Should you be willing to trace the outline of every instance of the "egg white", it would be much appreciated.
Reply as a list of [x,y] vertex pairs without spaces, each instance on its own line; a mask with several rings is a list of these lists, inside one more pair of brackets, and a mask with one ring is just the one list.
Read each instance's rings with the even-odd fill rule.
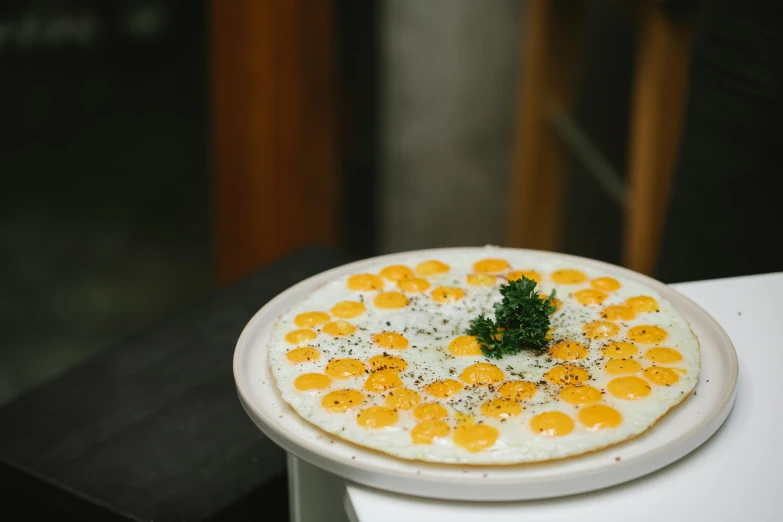
[[[378,291],[358,292],[346,288],[347,275],[324,285],[280,317],[272,333],[269,346],[269,361],[281,396],[300,416],[322,429],[348,441],[404,459],[461,464],[507,464],[544,461],[577,455],[613,445],[644,432],[671,408],[687,397],[699,379],[699,343],[684,317],[663,296],[638,282],[611,275],[623,285],[600,306],[583,306],[570,296],[577,290],[590,287],[588,280],[609,275],[567,259],[541,260],[519,252],[489,247],[436,258],[450,266],[450,272],[427,277],[432,286],[426,293],[407,294],[411,302],[397,311],[374,308],[371,301]],[[494,317],[491,305],[501,299],[497,287],[506,280],[499,278],[496,287],[472,287],[464,281],[476,261],[487,258],[502,258],[508,261],[513,269],[534,269],[543,276],[537,289],[548,294],[554,289],[564,305],[551,317],[557,339],[577,340],[589,349],[587,358],[570,363],[585,367],[592,375],[589,384],[603,391],[613,377],[604,373],[601,348],[613,341],[622,341],[628,328],[645,323],[666,329],[668,337],[661,345],[678,350],[684,359],[672,364],[659,364],[684,370],[678,382],[669,386],[652,385],[651,395],[630,402],[605,393],[601,402],[618,410],[624,418],[618,427],[594,431],[582,427],[577,419],[578,407],[558,399],[559,386],[540,384],[535,397],[522,403],[523,413],[503,421],[480,414],[481,403],[495,396],[485,387],[467,387],[450,399],[439,400],[428,396],[422,386],[441,379],[458,379],[463,369],[477,362],[490,362],[503,370],[506,380],[522,380],[538,383],[549,369],[562,361],[553,360],[547,353],[537,354],[526,351],[497,360],[482,356],[454,357],[446,349],[452,338],[465,334],[472,319],[481,313]],[[455,427],[455,412],[469,414],[500,431],[495,445],[474,454],[453,443],[451,436],[436,439],[430,445],[412,444],[410,431],[417,423],[410,411],[400,411],[397,424],[379,429],[367,429],[355,422],[358,412],[371,405],[384,405],[385,394],[366,393],[362,387],[367,376],[333,381],[327,390],[298,391],[293,382],[302,373],[323,373],[329,359],[350,357],[364,361],[385,351],[372,344],[372,334],[384,331],[396,331],[409,339],[408,349],[385,352],[405,359],[409,366],[399,375],[406,387],[417,391],[424,402],[439,402],[449,409],[448,425]],[[296,364],[286,359],[286,353],[295,347],[284,339],[286,333],[299,328],[292,322],[299,313],[315,311],[327,312],[342,300],[363,300],[368,311],[348,321],[358,328],[353,335],[335,338],[320,332],[317,338],[300,346],[314,346],[321,352],[319,360]],[[620,333],[608,340],[593,341],[582,335],[583,324],[600,319],[600,309],[638,295],[652,296],[660,304],[660,312],[639,314],[631,321],[616,321],[622,327]],[[560,410],[574,419],[574,431],[562,437],[543,437],[529,428],[530,419],[539,412]],[[362,406],[340,414],[326,411],[320,401],[328,391],[345,388],[360,390],[369,398]],[[579,269],[589,277],[580,285],[558,285],[547,276],[561,267]],[[428,295],[438,285],[457,286],[465,290],[467,296],[453,303],[439,304]],[[429,255],[413,254],[407,260],[394,262],[413,268],[420,262],[433,258]],[[646,368],[654,363],[641,358],[645,350],[658,345],[637,345],[640,351],[634,358]],[[377,274],[388,262],[361,272]],[[395,282],[386,281],[384,291],[397,290]]]

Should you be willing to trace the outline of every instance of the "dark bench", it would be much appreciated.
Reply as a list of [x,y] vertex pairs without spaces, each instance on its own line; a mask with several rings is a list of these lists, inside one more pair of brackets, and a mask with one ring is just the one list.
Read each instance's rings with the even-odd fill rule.
[[333,252],[315,247],[304,249],[265,268],[233,286],[218,292],[213,298],[185,314],[115,348],[106,350],[74,369],[0,409],[0,479],[6,511],[19,506],[26,520],[37,514],[56,520],[143,520],[148,521],[265,520],[271,509],[284,521],[287,511],[285,454],[258,431],[244,413],[236,397],[232,371],[232,353],[243,326],[262,305],[295,282],[346,261]]

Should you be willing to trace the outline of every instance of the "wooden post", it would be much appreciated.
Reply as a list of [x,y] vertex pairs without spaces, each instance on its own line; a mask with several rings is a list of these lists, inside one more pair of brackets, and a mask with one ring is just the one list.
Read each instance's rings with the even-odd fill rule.
[[662,6],[647,2],[641,17],[633,87],[631,112],[628,175],[628,197],[626,209],[623,262],[625,266],[639,272],[652,276],[656,267],[671,178],[679,147],[688,82],[692,28],[691,19],[670,16]]
[[508,235],[507,240],[508,246],[549,250],[556,250],[560,247],[561,231],[563,220],[564,177],[568,162],[568,150],[561,142],[548,121],[549,112],[554,106],[568,113],[571,107],[577,79],[583,8],[583,2],[575,0],[530,0],[528,10],[525,15],[525,37],[523,42],[521,87],[516,120],[518,124],[514,146],[514,167],[510,181]]
[[236,280],[260,266],[307,243],[338,245],[339,218],[338,214],[339,182],[336,143],[336,80],[333,4],[331,0],[308,2],[304,0],[211,0],[211,63],[214,159],[214,218],[215,252],[218,282],[223,284]]

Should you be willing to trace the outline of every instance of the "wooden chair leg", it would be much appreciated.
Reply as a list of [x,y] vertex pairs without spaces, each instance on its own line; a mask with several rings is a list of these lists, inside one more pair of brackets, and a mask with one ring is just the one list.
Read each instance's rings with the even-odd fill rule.
[[671,18],[661,7],[650,4],[641,17],[633,86],[631,113],[628,174],[628,195],[623,250],[623,263],[629,268],[651,276],[655,271],[671,176],[675,164],[681,132],[688,81],[692,25],[690,19]]
[[577,78],[578,55],[582,23],[583,3],[575,0],[530,0],[528,10],[525,15],[525,37],[523,42],[521,87],[517,110],[514,167],[511,175],[507,242],[509,246],[550,250],[557,250],[560,245],[561,228],[563,223],[564,171],[567,167],[568,152],[548,122],[548,116],[553,109],[569,112],[575,90],[574,85]]
[[212,54],[211,72],[213,116],[216,260],[219,283],[227,283],[288,252],[310,242],[332,245],[337,244],[339,185],[336,144],[336,82],[333,1],[325,0],[311,3],[304,0],[211,0]]

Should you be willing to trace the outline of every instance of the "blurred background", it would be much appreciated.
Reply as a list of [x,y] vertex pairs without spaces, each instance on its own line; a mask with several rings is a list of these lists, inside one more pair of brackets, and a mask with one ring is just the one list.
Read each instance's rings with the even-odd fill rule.
[[[678,224],[710,221],[698,196],[679,205],[675,225],[664,226],[669,180],[675,168],[687,95],[694,2],[677,2],[663,15],[609,1],[588,2],[581,12],[554,13],[534,1],[504,0],[209,2],[202,0],[39,0],[0,2],[0,171],[3,183],[0,220],[0,404],[101,350],[168,318],[267,263],[312,242],[331,246],[354,258],[418,248],[496,244],[556,250],[622,264],[672,282],[780,269],[780,256],[746,260],[734,254],[743,243],[713,243],[708,267],[682,245],[694,244],[692,231]],[[674,177],[672,194],[688,194],[688,184]],[[666,258],[666,273],[656,259],[663,244]],[[726,194],[714,192],[713,207]]]

